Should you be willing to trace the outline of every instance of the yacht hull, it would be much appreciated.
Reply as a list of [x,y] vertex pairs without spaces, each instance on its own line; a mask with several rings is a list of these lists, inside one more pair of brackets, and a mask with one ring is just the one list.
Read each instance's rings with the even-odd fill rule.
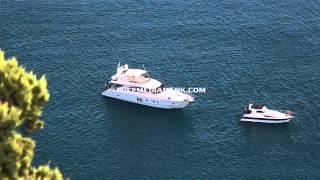
[[159,100],[136,95],[128,94],[123,93],[114,91],[107,90],[103,92],[102,91],[102,95],[108,97],[120,100],[129,102],[146,106],[164,109],[180,109],[185,107],[191,102],[187,101],[178,101],[180,102],[174,101],[176,102],[169,101]]
[[249,122],[264,123],[273,123],[277,124],[282,123],[286,123],[290,121],[292,119],[272,119],[256,118],[250,118],[242,117],[244,118],[240,119],[240,121]]

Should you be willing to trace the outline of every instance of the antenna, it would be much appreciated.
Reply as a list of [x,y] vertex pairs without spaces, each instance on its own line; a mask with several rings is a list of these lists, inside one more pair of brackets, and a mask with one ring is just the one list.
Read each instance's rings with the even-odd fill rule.
[[121,72],[120,71],[120,64],[121,66],[120,62],[120,60],[117,67],[117,73]]
[[145,68],[144,64],[142,65],[144,70],[145,70]]

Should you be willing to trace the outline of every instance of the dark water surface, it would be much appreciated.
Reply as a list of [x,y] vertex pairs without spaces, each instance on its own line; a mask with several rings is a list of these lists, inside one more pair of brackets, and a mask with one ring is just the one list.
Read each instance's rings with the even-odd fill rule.
[[[209,1],[156,0],[150,1],[108,0],[53,1],[31,0],[0,0],[0,47],[6,51],[8,56],[16,55],[25,66],[39,74],[47,74],[51,99],[44,113],[46,128],[35,136],[38,142],[34,164],[42,164],[52,160],[51,165],[58,165],[66,177],[74,179],[161,179],[266,178],[290,179],[295,178],[319,178],[320,172],[320,28],[320,1],[316,0],[266,1],[262,0],[248,1],[239,0]],[[104,83],[115,71],[116,64],[120,61],[135,67],[141,67],[143,63],[153,76],[173,86],[207,87],[207,93],[196,95],[196,102],[182,110],[158,110],[101,97]],[[285,125],[267,125],[244,123],[239,122],[242,109],[250,101],[265,103],[274,108],[286,108],[296,112],[296,119]]]

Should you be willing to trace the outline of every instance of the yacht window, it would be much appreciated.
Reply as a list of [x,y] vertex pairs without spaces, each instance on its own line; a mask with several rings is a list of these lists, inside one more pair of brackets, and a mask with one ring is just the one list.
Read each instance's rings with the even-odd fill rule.
[[258,113],[265,113],[262,111],[255,111]]
[[141,75],[146,78],[150,78],[149,74],[148,73],[145,73]]
[[118,88],[123,86],[118,84],[114,84],[110,87],[113,89],[117,89]]

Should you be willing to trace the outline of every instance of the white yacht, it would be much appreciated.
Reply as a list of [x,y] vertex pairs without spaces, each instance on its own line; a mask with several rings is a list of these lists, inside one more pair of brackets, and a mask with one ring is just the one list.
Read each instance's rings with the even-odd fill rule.
[[271,110],[266,107],[266,106],[258,104],[249,104],[244,110],[243,116],[240,121],[256,122],[267,123],[285,123],[290,121],[293,117],[293,113],[289,111],[283,110]]
[[106,90],[102,94],[102,95],[113,98],[152,107],[168,109],[177,109],[186,107],[190,103],[194,101],[194,99],[191,95],[184,93],[178,91],[172,88],[166,88],[161,82],[150,77],[147,71],[143,69],[129,69],[128,64],[122,65],[119,63],[116,74],[112,76],[110,81],[106,85]]

